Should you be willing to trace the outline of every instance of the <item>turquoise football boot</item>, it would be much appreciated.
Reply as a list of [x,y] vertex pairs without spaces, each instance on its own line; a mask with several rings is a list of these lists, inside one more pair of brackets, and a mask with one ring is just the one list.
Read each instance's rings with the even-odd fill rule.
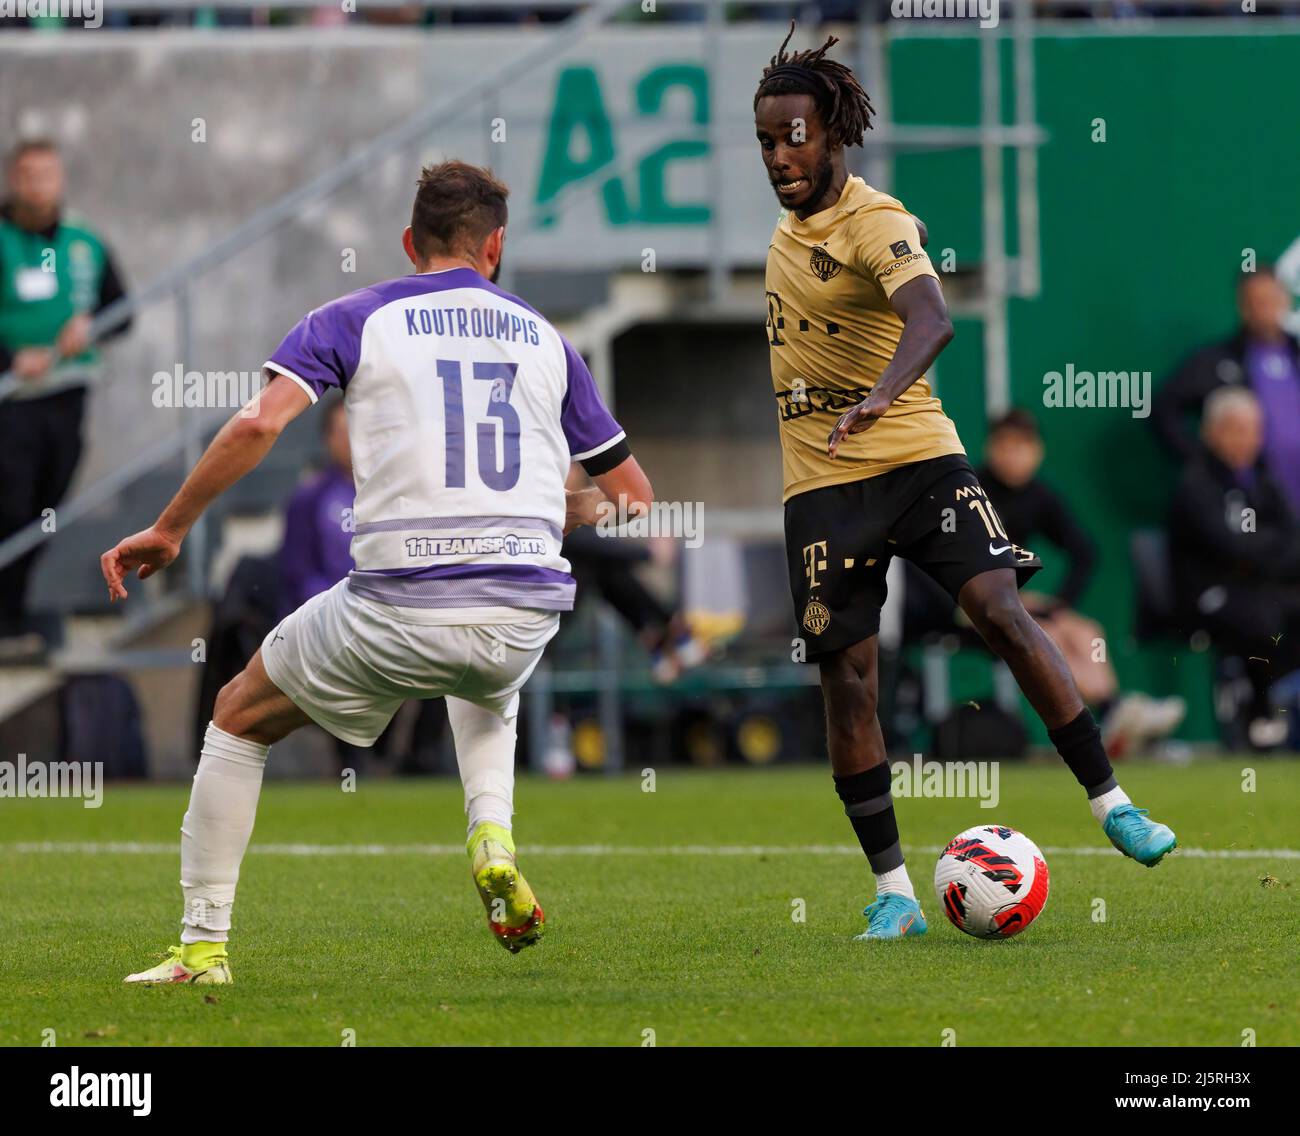
[[923,935],[927,930],[927,925],[918,901],[898,894],[884,894],[863,910],[863,914],[869,919],[867,931],[855,936],[855,940],[887,940]]
[[1177,841],[1174,832],[1167,826],[1147,819],[1148,809],[1138,809],[1130,803],[1115,806],[1107,813],[1103,825],[1104,832],[1116,849],[1147,867],[1153,867],[1168,853],[1176,847]]

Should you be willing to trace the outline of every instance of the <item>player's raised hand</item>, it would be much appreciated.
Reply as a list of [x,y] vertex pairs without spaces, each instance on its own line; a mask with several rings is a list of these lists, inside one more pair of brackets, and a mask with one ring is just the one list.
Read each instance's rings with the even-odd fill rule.
[[877,402],[873,403],[872,397],[868,397],[841,416],[828,438],[828,451],[830,458],[835,459],[839,444],[846,435],[861,433],[871,427],[884,413],[888,406]]
[[128,597],[123,582],[126,575],[135,570],[138,579],[145,579],[171,564],[179,554],[181,541],[154,527],[150,527],[124,539],[101,556],[101,569],[109,591],[110,603]]

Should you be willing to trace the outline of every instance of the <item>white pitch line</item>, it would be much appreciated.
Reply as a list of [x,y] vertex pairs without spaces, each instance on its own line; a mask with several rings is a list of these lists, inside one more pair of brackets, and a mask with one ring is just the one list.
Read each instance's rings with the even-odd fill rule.
[[[784,856],[861,856],[859,847],[848,845],[807,845],[791,846],[686,844],[673,846],[589,845],[527,845],[522,849],[526,855],[576,856]],[[257,854],[299,856],[464,856],[463,844],[345,844],[273,843],[251,845],[249,850]],[[0,845],[0,853],[35,854],[75,853],[149,855],[178,853],[180,842],[162,843],[126,842],[21,842]],[[1275,859],[1300,860],[1299,849],[1226,849],[1180,848],[1173,854],[1182,857],[1231,860]],[[1106,846],[1061,847],[1045,846],[1043,852],[1055,856],[1119,856],[1119,852]],[[937,846],[903,846],[908,854],[936,854],[942,849]]]

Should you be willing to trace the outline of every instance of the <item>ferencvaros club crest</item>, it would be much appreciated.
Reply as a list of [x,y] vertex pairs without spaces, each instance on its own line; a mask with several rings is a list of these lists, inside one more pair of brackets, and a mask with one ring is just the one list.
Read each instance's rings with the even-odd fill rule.
[[830,614],[827,608],[818,600],[812,598],[806,606],[802,621],[804,628],[812,634],[819,635],[823,633],[830,624]]
[[830,280],[840,272],[842,265],[831,256],[822,245],[812,247],[810,262],[811,271],[823,282]]

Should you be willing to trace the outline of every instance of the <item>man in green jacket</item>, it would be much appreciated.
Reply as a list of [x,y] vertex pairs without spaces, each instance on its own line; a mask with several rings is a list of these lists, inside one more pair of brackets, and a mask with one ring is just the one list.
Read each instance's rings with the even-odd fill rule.
[[[107,244],[84,222],[63,213],[64,167],[56,145],[45,139],[22,141],[10,152],[6,164],[8,196],[0,210],[0,375],[12,374],[7,395],[0,395],[0,542],[57,506],[70,486],[82,449],[81,429],[87,386],[99,376],[100,360],[89,335],[93,317],[125,293]],[[29,581],[39,549],[0,566],[0,662],[20,643],[31,644],[26,608]],[[107,334],[120,335],[130,323],[125,318]]]

